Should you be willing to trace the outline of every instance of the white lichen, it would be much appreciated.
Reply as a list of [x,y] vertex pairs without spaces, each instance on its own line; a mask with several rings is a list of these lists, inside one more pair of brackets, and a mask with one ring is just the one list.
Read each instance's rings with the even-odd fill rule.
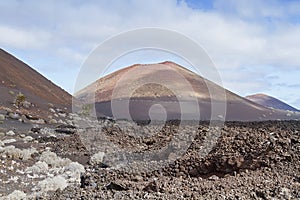
[[26,194],[24,192],[17,190],[14,191],[10,194],[6,196],[2,197],[0,197],[0,200],[22,200],[26,199]]
[[2,156],[6,156],[10,158],[17,159],[27,160],[31,158],[32,154],[37,153],[37,150],[35,148],[25,149],[22,150],[15,147],[16,146],[9,145],[11,146],[5,146],[7,147],[0,148],[0,155]]
[[62,190],[66,188],[68,186],[67,181],[63,176],[59,175],[52,178],[47,178],[43,180],[38,183],[38,189],[43,192],[51,191],[55,191],[59,189]]
[[[67,158],[61,158],[55,153],[48,150],[41,153],[39,159],[36,163],[22,171],[17,170],[16,172],[19,174],[24,174],[28,180],[32,181],[34,179],[39,180],[32,189],[32,193],[27,194],[17,191],[5,197],[4,199],[23,199],[27,198],[30,199],[34,197],[41,196],[50,191],[62,190],[66,188],[70,184],[79,184],[80,180],[81,174],[85,172],[85,167],[77,162],[73,162]],[[22,150],[18,149],[13,146],[9,146],[7,147],[0,147],[0,155],[4,154],[8,157],[21,158],[25,158],[29,156],[25,153],[29,150]],[[19,180],[13,177],[9,180],[15,182]],[[36,152],[35,148],[32,152]],[[43,180],[39,179],[43,178]]]
[[71,163],[64,168],[64,172],[63,173],[65,174],[63,174],[65,178],[67,178],[69,182],[80,182],[81,173],[84,173],[85,171],[85,170],[84,166],[80,164],[77,162],[73,162]]
[[42,153],[39,160],[48,164],[49,166],[54,167],[63,167],[71,163],[71,160],[67,158],[61,158],[57,156],[54,152],[48,151],[46,151]]
[[38,162],[33,165],[33,166],[26,168],[25,173],[30,173],[34,174],[47,173],[48,169],[49,171],[48,164],[46,162],[38,161]]
[[101,164],[103,161],[103,157],[104,159],[105,153],[103,152],[99,152],[95,154],[91,157],[90,161],[92,165],[93,164]]

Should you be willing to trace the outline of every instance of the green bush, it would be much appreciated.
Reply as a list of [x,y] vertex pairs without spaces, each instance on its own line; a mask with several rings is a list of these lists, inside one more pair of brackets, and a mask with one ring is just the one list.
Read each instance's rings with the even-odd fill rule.
[[15,102],[16,106],[18,107],[22,106],[22,105],[25,101],[26,100],[26,96],[20,92],[19,92],[16,97]]
[[91,104],[86,104],[82,106],[81,114],[85,116],[89,116],[91,113],[93,105]]

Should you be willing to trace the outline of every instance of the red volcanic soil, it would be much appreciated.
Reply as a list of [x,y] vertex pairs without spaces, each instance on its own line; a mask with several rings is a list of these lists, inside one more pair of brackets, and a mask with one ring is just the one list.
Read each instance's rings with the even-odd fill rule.
[[266,107],[282,110],[289,111],[293,111],[300,112],[297,109],[287,104],[280,100],[273,97],[269,96],[265,94],[253,94],[255,95],[251,95],[244,97],[256,103]]
[[[80,91],[74,95],[83,103],[96,103],[96,113],[121,118],[139,120],[146,120],[153,119],[150,115],[167,119],[195,119],[208,120],[212,119],[216,120],[225,118],[230,121],[248,121],[267,120],[284,119],[291,118],[291,116],[286,116],[286,113],[270,109],[255,103],[237,95],[210,81],[187,69],[173,62],[165,62],[156,64],[137,64],[114,72],[102,78]],[[164,111],[159,107],[153,105],[159,104],[164,107]]]
[[36,114],[34,115],[46,115],[49,108],[49,104],[53,104],[53,106],[58,107],[65,107],[70,108],[72,100],[71,95],[50,81],[33,69],[26,64],[10,54],[1,49],[0,50],[0,94],[1,92],[0,101],[0,108],[5,109],[5,108],[16,109],[13,105],[16,95],[20,92],[26,96],[26,100],[34,105],[34,109],[32,108],[26,111]]

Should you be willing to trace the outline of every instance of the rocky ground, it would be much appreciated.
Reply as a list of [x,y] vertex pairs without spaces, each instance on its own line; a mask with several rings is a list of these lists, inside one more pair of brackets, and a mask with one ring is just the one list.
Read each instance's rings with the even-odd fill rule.
[[1,123],[0,134],[0,199],[300,199],[300,123],[296,121],[240,122],[229,122],[220,128],[218,124],[210,125],[206,122],[197,123],[193,122],[181,124],[175,121],[164,124],[148,124],[140,123],[136,125],[131,122],[106,119],[95,121],[73,114],[65,114],[59,110],[53,109],[53,114],[60,115],[61,120],[57,119],[51,123],[38,121],[17,117],[11,113],[2,111],[0,118]]

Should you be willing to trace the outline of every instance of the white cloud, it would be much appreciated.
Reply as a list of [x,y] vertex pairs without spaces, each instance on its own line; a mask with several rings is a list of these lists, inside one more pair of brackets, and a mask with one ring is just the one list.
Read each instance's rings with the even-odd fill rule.
[[298,10],[297,7],[299,7],[299,3],[295,2],[283,2],[279,0],[251,0],[251,3],[247,0],[215,0],[214,5],[215,9],[223,13],[230,15],[237,15],[242,18],[249,20],[253,20],[265,18],[273,18],[271,19],[285,18],[287,17],[286,13],[293,14]]
[[[300,24],[293,21],[296,17],[300,18],[300,3],[295,1],[282,3],[276,0],[261,1],[257,0],[250,1],[244,0],[215,0],[213,4],[214,9],[210,10],[190,9],[184,1],[167,0],[163,1],[158,0],[150,1],[130,0],[126,1],[120,0],[110,1],[110,0],[82,2],[78,1],[12,1],[1,4],[4,9],[0,14],[1,21],[0,26],[0,44],[8,48],[33,49],[38,49],[45,52],[49,52],[57,57],[52,59],[63,60],[63,64],[71,64],[77,71],[82,61],[95,46],[115,34],[130,29],[153,26],[171,29],[181,32],[192,38],[204,47],[215,63],[223,76],[223,80],[228,88],[241,94],[246,90],[268,90],[273,80],[267,79],[265,84],[263,78],[272,73],[264,70],[262,66],[274,66],[278,72],[288,70],[292,73],[300,68],[300,36]],[[246,79],[247,72],[243,71],[245,67],[264,72],[260,74],[249,73]],[[47,63],[34,63],[35,66],[47,66]],[[285,82],[287,78],[283,78],[277,73],[281,82]],[[262,76],[260,80],[253,79],[258,76]],[[283,90],[281,96],[288,96]],[[234,78],[228,71],[236,74]],[[49,68],[53,67],[49,63]]]
[[[63,47],[61,48],[60,48],[56,51],[58,55],[67,60],[69,60],[76,63],[81,63],[85,60],[86,56],[83,55],[77,51],[76,52],[73,48]],[[67,65],[66,67],[68,67]]]
[[5,45],[6,45],[17,48],[26,49],[35,49],[42,48],[49,44],[50,40],[51,37],[49,33],[43,31],[37,30],[25,30],[18,28],[14,28],[7,26],[1,26],[0,24],[0,44]]

